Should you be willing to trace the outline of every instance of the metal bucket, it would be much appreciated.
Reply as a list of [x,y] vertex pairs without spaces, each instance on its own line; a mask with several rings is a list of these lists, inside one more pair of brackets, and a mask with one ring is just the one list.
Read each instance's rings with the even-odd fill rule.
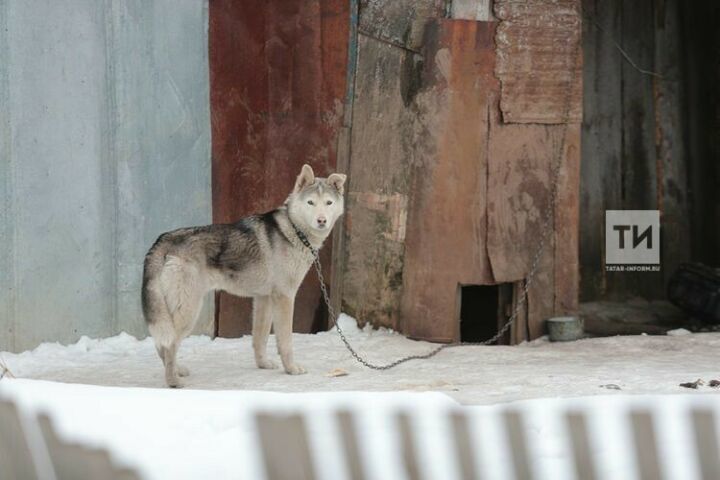
[[582,338],[584,332],[582,320],[578,317],[574,316],[565,316],[563,317],[554,317],[547,320],[549,340],[553,342],[572,341]]

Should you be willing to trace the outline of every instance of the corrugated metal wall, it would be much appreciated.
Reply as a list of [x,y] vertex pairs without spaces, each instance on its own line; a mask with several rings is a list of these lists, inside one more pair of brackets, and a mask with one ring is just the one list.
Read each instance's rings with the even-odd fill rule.
[[[140,310],[139,293],[144,253],[159,233],[173,228],[211,222],[210,161],[210,126],[208,101],[207,0],[101,0],[77,0],[72,2],[4,0],[0,2],[0,350],[23,350],[46,340],[72,342],[82,335],[107,336],[124,330],[141,337],[147,334]],[[208,308],[204,319],[211,320]]]

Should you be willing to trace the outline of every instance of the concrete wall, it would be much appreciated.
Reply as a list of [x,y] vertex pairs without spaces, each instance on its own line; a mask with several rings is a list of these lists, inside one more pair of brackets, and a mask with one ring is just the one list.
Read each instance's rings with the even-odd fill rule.
[[[105,336],[125,331],[138,336],[146,335],[139,302],[143,255],[160,232],[181,226],[210,223],[211,214],[207,36],[207,0],[36,0],[0,0],[0,350],[24,350],[44,341],[72,342],[82,335]],[[209,323],[211,310],[206,308],[203,319]]]

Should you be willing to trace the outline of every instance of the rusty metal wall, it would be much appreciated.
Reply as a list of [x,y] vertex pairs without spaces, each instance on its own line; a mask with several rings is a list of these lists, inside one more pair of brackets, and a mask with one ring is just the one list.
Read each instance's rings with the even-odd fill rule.
[[[346,91],[348,42],[350,22],[349,2],[341,0],[251,0],[245,1],[215,0],[210,3],[210,27],[209,34],[212,137],[213,222],[218,223],[233,222],[245,215],[269,210],[283,204],[303,163],[311,163],[317,175],[324,176],[336,170],[338,133],[342,124]],[[300,332],[319,331],[327,326],[326,314],[320,303],[319,291],[315,277],[310,274],[301,287],[296,301],[294,329]],[[251,301],[224,294],[218,295],[217,314],[218,333],[222,336],[235,336],[251,332]],[[323,252],[323,261],[330,279],[331,246],[329,241]]]

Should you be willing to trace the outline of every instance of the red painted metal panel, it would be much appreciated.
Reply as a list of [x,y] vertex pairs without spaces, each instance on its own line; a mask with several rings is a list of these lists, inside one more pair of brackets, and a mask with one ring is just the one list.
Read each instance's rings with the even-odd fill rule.
[[[336,164],[337,133],[342,123],[346,86],[349,4],[346,0],[213,0],[210,4],[210,22],[209,41],[211,90],[213,219],[215,223],[232,222],[248,214],[269,210],[281,204],[289,192],[303,163],[310,163],[318,175],[323,176],[334,171]],[[322,330],[326,326],[325,311],[321,308],[316,278],[310,274],[298,293],[295,311],[295,330],[304,332]],[[216,318],[220,336],[235,336],[250,332],[251,301],[221,294],[217,296]],[[324,264],[330,266],[330,241],[323,251]]]

